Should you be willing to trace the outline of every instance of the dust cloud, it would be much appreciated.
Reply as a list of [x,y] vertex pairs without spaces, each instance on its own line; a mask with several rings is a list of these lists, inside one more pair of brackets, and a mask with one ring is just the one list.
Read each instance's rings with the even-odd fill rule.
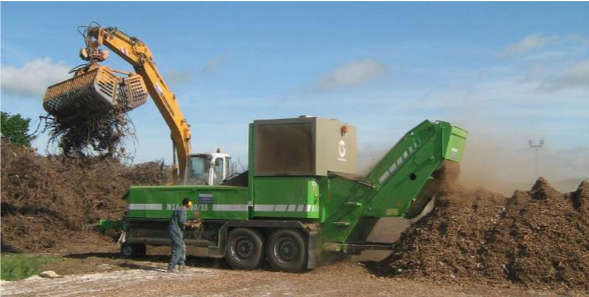
[[[458,181],[464,187],[473,189],[482,187],[488,190],[501,193],[505,195],[510,195],[516,190],[522,190],[529,189],[539,176],[548,179],[556,190],[564,192],[574,191],[582,180],[589,179],[589,148],[580,147],[560,148],[551,147],[550,136],[552,135],[551,131],[518,131],[499,123],[494,123],[463,119],[463,120],[450,121],[468,130],[469,134],[461,167],[461,174]],[[536,144],[538,138],[533,136],[540,134],[548,135],[545,145],[537,150],[537,163],[535,149],[530,147],[528,143],[529,139],[535,139]]]
[[[512,131],[513,129],[481,120],[476,120],[469,118],[457,117],[446,120],[465,129],[469,132],[463,160],[460,165],[461,171],[458,183],[466,188],[473,189],[482,188],[509,196],[516,190],[525,190],[530,188],[539,176],[544,177],[549,180],[554,188],[562,192],[574,191],[582,180],[589,179],[589,148],[583,147],[573,147],[557,149],[551,146],[550,137],[544,146],[538,150],[538,175],[536,175],[534,150],[528,146],[528,139],[537,139],[538,131],[530,132],[527,138],[527,131]],[[359,145],[358,160],[358,174],[365,176],[390,148],[377,148],[368,144]],[[543,135],[550,135],[549,130]]]

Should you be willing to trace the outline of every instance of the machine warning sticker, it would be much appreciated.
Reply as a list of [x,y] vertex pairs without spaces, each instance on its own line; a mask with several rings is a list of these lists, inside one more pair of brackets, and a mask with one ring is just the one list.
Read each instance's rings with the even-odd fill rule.
[[199,194],[198,197],[198,203],[201,204],[208,204],[213,203],[214,194]]

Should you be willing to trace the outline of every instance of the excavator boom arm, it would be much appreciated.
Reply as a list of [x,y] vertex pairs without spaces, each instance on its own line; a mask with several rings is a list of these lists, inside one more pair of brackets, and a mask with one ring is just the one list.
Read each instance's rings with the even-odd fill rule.
[[171,136],[175,149],[178,160],[178,165],[174,169],[174,178],[175,182],[184,178],[187,158],[191,151],[191,146],[190,142],[191,136],[190,127],[181,111],[175,95],[169,88],[157,68],[150,50],[143,42],[136,38],[129,36],[115,28],[92,27],[88,29],[88,44],[92,47],[98,48],[100,45],[104,45],[134,67],[135,71],[142,77],[150,95],[165,121],[171,131]]

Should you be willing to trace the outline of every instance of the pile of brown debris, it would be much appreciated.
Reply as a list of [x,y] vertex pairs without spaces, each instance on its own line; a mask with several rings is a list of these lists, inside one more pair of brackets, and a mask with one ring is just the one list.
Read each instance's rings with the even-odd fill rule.
[[35,150],[13,145],[2,139],[1,161],[1,231],[3,252],[44,251],[63,249],[72,244],[82,245],[86,242],[101,240],[99,235],[94,231],[94,227],[100,218],[121,218],[125,210],[125,202],[121,197],[131,185],[152,185],[165,184],[171,180],[171,170],[161,162],[149,162],[131,166],[121,163],[118,159],[106,158],[69,158],[39,155]]
[[377,265],[377,271],[382,274],[441,282],[451,282],[470,281],[491,284],[517,284],[532,288],[544,289],[581,290],[589,291],[589,213],[589,181],[583,181],[576,192],[563,194],[553,189],[545,179],[539,178],[530,191],[517,191],[510,198],[480,189],[474,192],[458,188],[452,189],[436,201],[436,207],[429,215],[411,226],[394,246],[394,253]]

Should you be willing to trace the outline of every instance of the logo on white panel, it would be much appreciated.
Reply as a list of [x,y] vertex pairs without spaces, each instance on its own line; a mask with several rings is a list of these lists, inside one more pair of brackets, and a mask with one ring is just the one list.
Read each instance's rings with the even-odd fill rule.
[[345,142],[342,140],[341,139],[339,143],[338,150],[339,154],[338,161],[346,161],[345,157],[346,153],[346,151]]

